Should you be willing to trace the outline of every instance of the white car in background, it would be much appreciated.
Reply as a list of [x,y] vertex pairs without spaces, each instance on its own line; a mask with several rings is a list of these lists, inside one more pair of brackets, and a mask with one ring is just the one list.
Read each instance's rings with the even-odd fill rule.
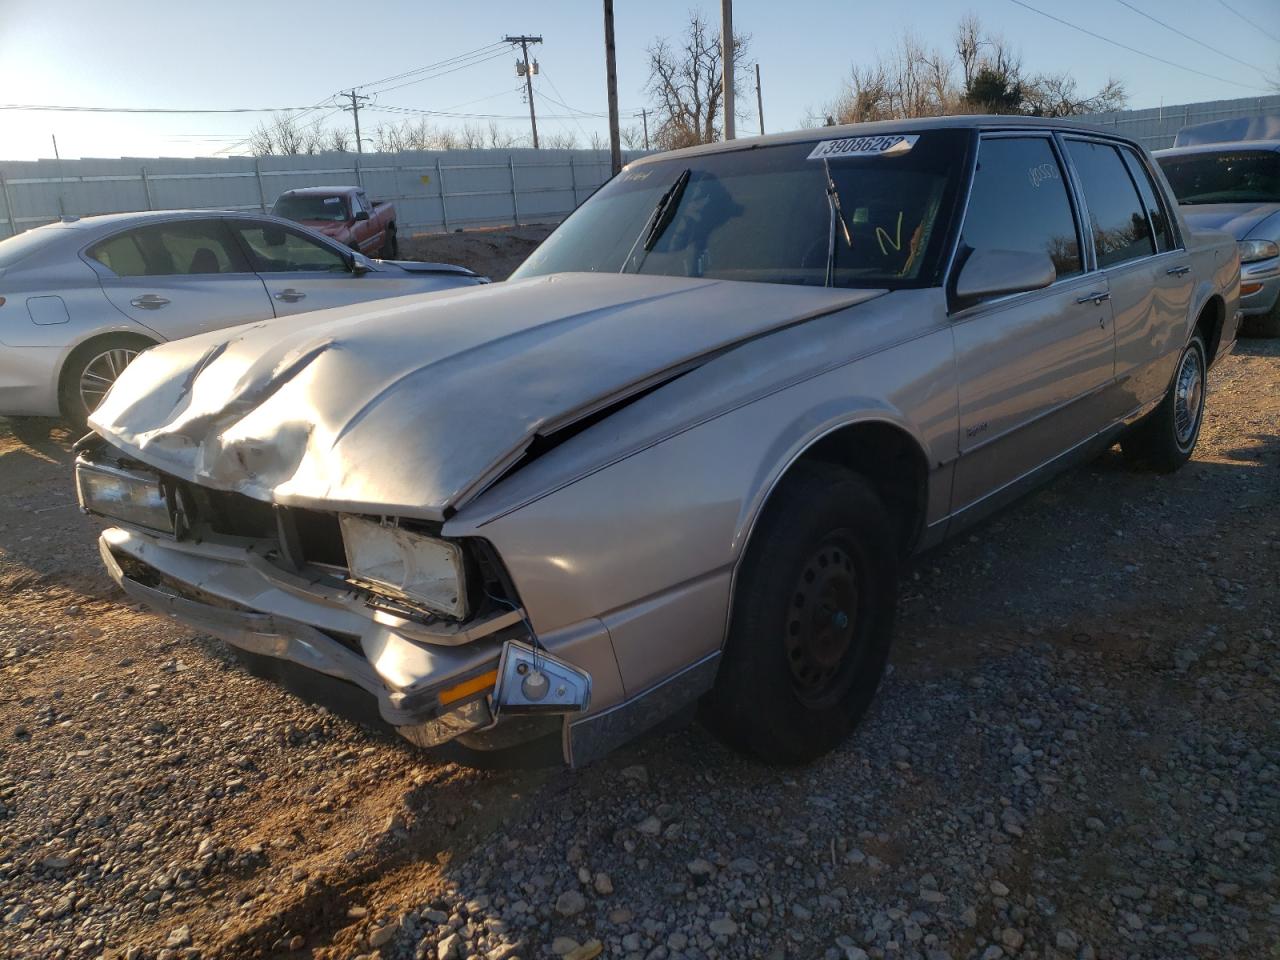
[[371,260],[305,228],[275,217],[234,212],[167,211],[70,218],[0,241],[0,416],[59,416],[81,426],[127,364],[149,346],[247,322],[390,297],[429,292],[488,282],[466,268],[446,264]]

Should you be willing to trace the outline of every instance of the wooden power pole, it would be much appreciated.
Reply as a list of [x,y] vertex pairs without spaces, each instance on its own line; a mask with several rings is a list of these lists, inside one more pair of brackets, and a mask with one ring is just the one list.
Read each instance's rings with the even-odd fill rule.
[[757,109],[760,135],[763,136],[765,132],[764,126],[761,87],[759,62],[755,66],[756,91],[757,99]]
[[613,0],[604,0],[604,21],[609,122],[611,165],[612,174],[616,176],[622,169],[618,107],[614,26]]
[[512,44],[519,44],[522,50],[524,76],[526,80],[527,94],[531,124],[533,149],[539,149],[539,142],[536,121],[536,116],[532,84],[533,66],[530,62],[528,54],[528,45],[542,42],[542,36],[505,36],[504,42]]
[[731,140],[735,138],[734,120],[735,116],[734,91],[734,47],[732,21],[732,0],[721,0],[722,14],[722,65],[723,87],[722,98],[724,114],[724,140]]

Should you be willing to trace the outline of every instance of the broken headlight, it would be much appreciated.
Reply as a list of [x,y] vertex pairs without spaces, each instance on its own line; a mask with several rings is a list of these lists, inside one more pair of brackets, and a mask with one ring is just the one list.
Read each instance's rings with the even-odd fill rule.
[[88,461],[82,457],[76,461],[76,486],[80,505],[83,511],[157,532],[172,535],[175,531],[173,512],[159,475],[146,471],[136,470]]
[[419,603],[437,612],[456,619],[465,619],[468,612],[464,579],[464,555],[457,544],[389,525],[349,515],[339,517],[350,578],[371,585],[374,590]]

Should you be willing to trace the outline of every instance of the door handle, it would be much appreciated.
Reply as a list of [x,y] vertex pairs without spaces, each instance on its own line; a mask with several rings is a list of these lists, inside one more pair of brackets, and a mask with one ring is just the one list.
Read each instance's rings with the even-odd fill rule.
[[170,303],[170,300],[161,296],[153,294],[146,294],[132,299],[130,302],[134,306],[141,309],[158,309]]
[[1170,268],[1165,272],[1169,275],[1180,277],[1183,276],[1189,272],[1191,268],[1187,265],[1181,265]]
[[1097,306],[1111,299],[1109,292],[1093,292],[1077,298],[1076,303],[1081,304],[1092,303]]
[[287,302],[295,302],[305,298],[306,294],[293,288],[287,288],[274,294],[275,299]]

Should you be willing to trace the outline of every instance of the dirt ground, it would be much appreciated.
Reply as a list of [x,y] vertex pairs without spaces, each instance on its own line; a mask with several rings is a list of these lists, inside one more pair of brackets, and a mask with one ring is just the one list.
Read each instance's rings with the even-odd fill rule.
[[441,234],[419,234],[401,240],[401,258],[413,260],[442,262],[462,265],[495,281],[505,280],[554,228],[555,224],[534,224],[517,227],[505,227],[488,230],[472,230]]
[[[127,603],[103,573],[94,544],[99,525],[75,507],[69,434],[59,423],[0,420],[0,957],[543,957],[554,949],[575,958],[610,957],[1275,957],[1280,928],[1277,894],[1280,540],[1280,342],[1252,340],[1214,370],[1205,428],[1194,460],[1172,477],[1130,472],[1115,451],[1059,479],[982,529],[920,561],[906,579],[892,669],[870,715],[844,750],[807,770],[769,770],[730,754],[698,726],[652,737],[582,771],[477,772],[437,761],[384,734],[339,719],[246,674],[219,643]],[[414,252],[502,272],[479,236],[424,239]]]

